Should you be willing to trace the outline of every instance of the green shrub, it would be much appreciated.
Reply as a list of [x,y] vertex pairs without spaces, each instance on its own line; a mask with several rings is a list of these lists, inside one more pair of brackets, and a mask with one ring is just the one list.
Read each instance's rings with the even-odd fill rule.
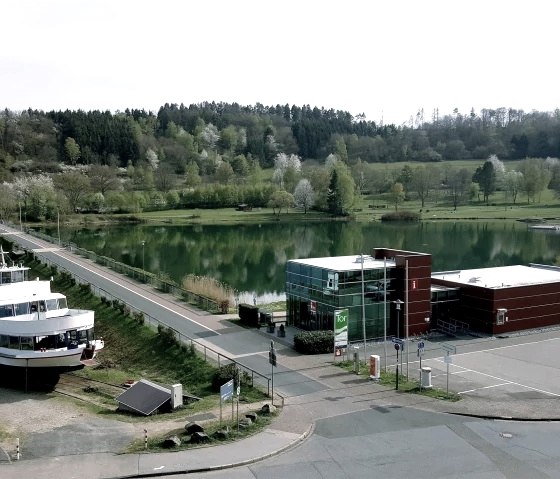
[[380,221],[400,221],[415,222],[420,221],[421,215],[418,213],[410,211],[397,211],[395,212],[387,213],[382,216]]
[[306,331],[297,333],[294,337],[294,346],[296,351],[303,354],[317,354],[332,353],[334,350],[334,332],[330,330],[323,331]]
[[232,379],[234,380],[234,390],[241,385],[246,385],[250,384],[250,376],[244,371],[240,371],[235,363],[229,363],[229,364],[222,366],[217,370],[215,372],[212,378],[212,390],[218,392],[220,391],[220,387],[224,384]]
[[162,324],[158,324],[158,334],[163,344],[168,347],[179,346],[179,342],[175,334],[174,330],[168,327],[163,326]]
[[144,315],[142,312],[137,312],[133,314],[133,317],[134,321],[140,325],[144,325],[145,320]]

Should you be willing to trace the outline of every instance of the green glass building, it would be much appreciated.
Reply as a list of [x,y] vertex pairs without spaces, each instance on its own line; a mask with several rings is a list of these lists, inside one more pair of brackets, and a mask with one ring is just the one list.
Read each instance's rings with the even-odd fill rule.
[[288,261],[286,269],[286,284],[287,318],[288,324],[307,330],[334,330],[334,310],[347,309],[349,313],[348,332],[348,341],[363,340],[363,325],[365,316],[366,339],[382,338],[389,325],[389,305],[395,277],[395,263],[394,259],[380,260],[367,255],[301,259]]

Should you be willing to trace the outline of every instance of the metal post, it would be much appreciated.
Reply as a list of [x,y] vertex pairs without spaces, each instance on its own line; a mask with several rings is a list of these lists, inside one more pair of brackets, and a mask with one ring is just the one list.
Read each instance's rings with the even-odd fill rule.
[[17,438],[16,439],[16,460],[20,461],[20,441],[19,437]]
[[274,405],[274,367],[271,363],[271,385],[272,389],[271,400],[272,405]]
[[141,241],[142,247],[142,268],[144,283],[146,279],[145,272],[145,245],[146,241],[144,240]]
[[365,295],[364,272],[364,255],[360,253],[361,261],[361,265],[362,299],[362,325],[364,353],[364,363],[367,364],[366,340],[366,335],[365,312]]
[[386,258],[384,258],[384,371],[387,372],[387,283]]
[[395,348],[397,352],[396,371],[396,390],[400,389],[399,388],[399,348],[400,348],[398,344],[395,344]]
[[409,337],[409,323],[408,319],[409,315],[409,310],[408,306],[409,302],[408,293],[409,295],[408,274],[408,259],[405,262],[405,281],[406,285],[405,290],[405,330],[406,352],[406,376],[408,382],[409,376],[409,343],[408,345]]
[[[446,383],[446,395],[449,396],[449,358],[447,358],[446,367],[447,365]],[[449,352],[447,352],[447,356],[449,357]]]
[[144,429],[144,440],[145,450],[149,449],[148,448],[148,433],[147,429]]

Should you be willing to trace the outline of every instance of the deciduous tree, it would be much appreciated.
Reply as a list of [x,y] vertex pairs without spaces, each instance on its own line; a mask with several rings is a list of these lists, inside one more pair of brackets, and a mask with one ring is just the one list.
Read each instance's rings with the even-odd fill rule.
[[304,208],[304,212],[306,215],[307,210],[313,206],[315,199],[314,191],[309,180],[305,179],[301,179],[298,183],[294,191],[294,197],[295,205],[300,208]]

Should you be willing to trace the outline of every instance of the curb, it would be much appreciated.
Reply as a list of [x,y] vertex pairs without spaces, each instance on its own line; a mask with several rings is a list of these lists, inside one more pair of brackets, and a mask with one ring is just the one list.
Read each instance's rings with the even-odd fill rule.
[[550,418],[537,418],[519,417],[496,415],[490,415],[471,413],[458,412],[454,412],[446,411],[445,413],[451,415],[469,417],[481,419],[492,420],[512,421],[521,422],[560,422],[560,417]]
[[202,467],[194,469],[189,469],[169,471],[164,472],[162,471],[155,472],[134,474],[121,476],[116,476],[109,479],[135,479],[170,476],[181,474],[185,474],[200,473],[221,470],[252,464],[260,461],[280,454],[304,441],[310,435],[314,429],[314,423],[311,423],[305,432],[285,446],[273,451],[260,456],[242,461],[214,466]]

